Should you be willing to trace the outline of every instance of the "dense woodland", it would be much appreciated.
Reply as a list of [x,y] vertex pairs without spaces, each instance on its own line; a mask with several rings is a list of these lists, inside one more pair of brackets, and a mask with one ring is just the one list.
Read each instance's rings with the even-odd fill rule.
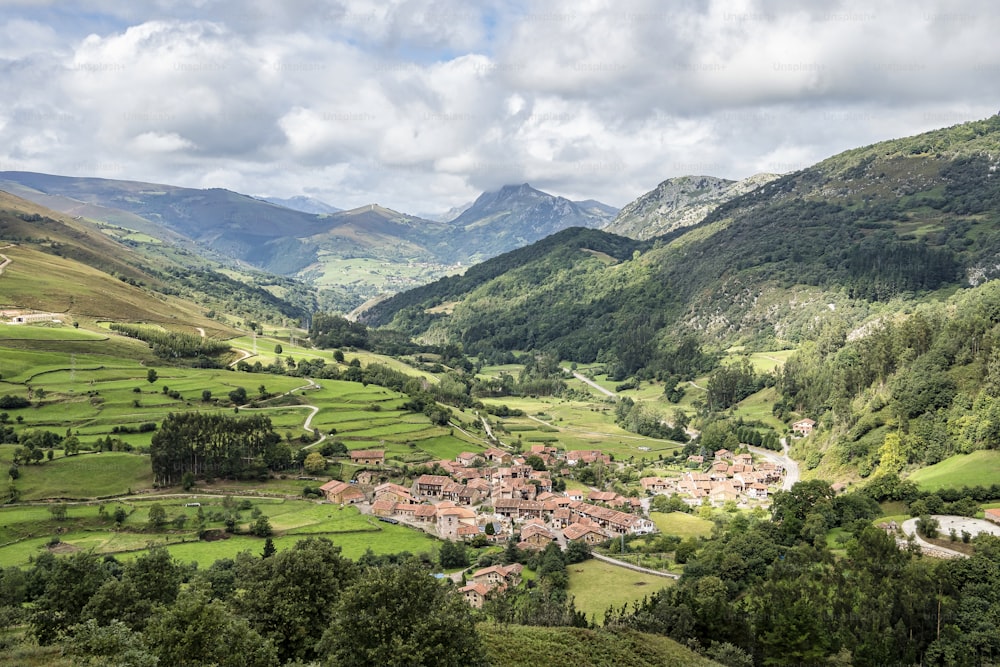
[[230,417],[226,415],[187,412],[168,415],[153,437],[150,446],[150,457],[155,479],[159,484],[168,485],[178,484],[187,472],[197,479],[225,478],[248,479],[266,478],[268,471],[284,470],[291,466],[292,458],[290,449],[272,429],[270,419],[264,416]]

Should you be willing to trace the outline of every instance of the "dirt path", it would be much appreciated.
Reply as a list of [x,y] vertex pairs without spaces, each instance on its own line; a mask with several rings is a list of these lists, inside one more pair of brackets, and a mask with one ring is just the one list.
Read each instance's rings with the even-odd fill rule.
[[[4,269],[13,261],[7,256],[0,253],[0,259],[3,259],[0,262],[0,275],[4,274]],[[1,247],[0,249],[6,249],[15,246],[11,245]]]
[[228,365],[231,367],[235,367],[238,363],[247,359],[254,355],[250,352],[242,349],[238,349],[238,351],[242,356],[233,362]]
[[199,332],[200,336],[202,339],[206,338],[206,333],[204,328],[200,327],[195,327],[195,329]]
[[598,560],[617,566],[622,567],[639,572],[676,580],[680,578],[680,575],[668,572],[649,569],[596,553],[592,553],[593,557]]
[[[312,420],[320,410],[319,406],[310,404],[283,406],[279,406],[249,407],[249,403],[239,407],[240,410],[254,411],[271,410],[298,409],[305,408],[311,411],[304,421],[302,429],[315,434],[315,430],[312,426]],[[321,389],[323,387],[310,378],[309,383],[292,389],[278,396],[288,396],[296,392]],[[309,449],[323,443],[327,438],[328,434],[322,434],[320,438],[314,442],[307,445],[302,449]]]
[[[617,398],[617,394],[603,387],[594,381],[580,373],[575,371],[570,371],[575,378],[587,384],[608,397]],[[569,370],[568,368],[563,370]]]

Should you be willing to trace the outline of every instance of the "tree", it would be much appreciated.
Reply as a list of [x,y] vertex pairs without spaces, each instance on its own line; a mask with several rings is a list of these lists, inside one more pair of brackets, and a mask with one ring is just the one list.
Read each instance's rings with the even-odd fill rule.
[[306,457],[303,464],[304,469],[307,473],[314,474],[323,472],[326,468],[326,459],[318,452],[311,452]]
[[187,589],[179,595],[175,604],[164,608],[151,619],[144,633],[144,639],[151,652],[159,658],[159,664],[189,667],[211,664],[220,667],[276,667],[279,663],[275,647],[249,626],[247,620],[234,615],[220,600],[210,600],[206,593],[197,589]]
[[340,548],[325,538],[310,538],[297,542],[294,546],[261,559],[249,557],[238,559],[233,578],[243,592],[234,602],[236,610],[251,622],[251,627],[274,642],[281,660],[315,660],[318,656],[314,647],[332,621],[336,604],[345,588],[357,578],[357,567],[350,561],[342,557]]
[[80,443],[79,438],[75,435],[71,435],[63,439],[62,443],[64,454],[64,456],[73,456],[78,454],[80,449]]
[[266,537],[264,547],[261,555],[262,559],[266,559],[273,556],[278,552],[271,537]]
[[442,545],[439,555],[439,560],[440,566],[444,569],[450,569],[469,566],[469,558],[464,544],[449,541],[445,541]]
[[260,537],[268,538],[272,535],[273,530],[268,518],[266,515],[260,515],[252,525],[250,529],[251,534]]
[[276,344],[274,347],[274,353],[277,354],[282,354],[283,350],[283,348],[281,344]]
[[147,381],[151,384],[156,382],[158,378],[158,372],[153,368],[149,368],[147,372]]
[[587,543],[582,540],[578,540],[569,542],[565,553],[565,557],[567,564],[574,564],[582,562],[591,558],[592,556],[591,548]]
[[148,513],[148,524],[152,529],[157,530],[161,528],[166,523],[166,512],[164,508],[157,503],[150,506]]
[[345,591],[336,607],[331,625],[319,644],[319,652],[337,665],[427,665],[460,667],[484,664],[483,654],[471,609],[452,587],[445,587],[430,575],[418,561],[410,560],[401,565],[390,565],[370,569]]
[[193,472],[189,471],[183,473],[181,477],[181,485],[184,491],[190,491],[194,486],[196,481]]
[[202,402],[210,402],[212,399],[212,391],[207,389],[202,391],[201,398]]
[[937,537],[939,532],[939,521],[934,517],[925,514],[920,516],[916,522],[916,527],[918,532],[929,539],[933,539]]
[[128,514],[126,510],[123,506],[117,506],[113,514],[113,518],[115,522],[118,526],[121,526],[127,518]]
[[57,521],[62,521],[66,519],[67,513],[67,508],[66,504],[62,503],[58,503],[49,506],[49,511],[52,515]]

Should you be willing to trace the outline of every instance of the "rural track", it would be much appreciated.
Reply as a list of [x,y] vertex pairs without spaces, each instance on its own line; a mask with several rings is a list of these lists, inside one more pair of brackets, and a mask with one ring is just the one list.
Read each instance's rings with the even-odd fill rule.
[[678,574],[660,571],[642,567],[633,564],[596,553],[591,554],[596,559],[616,566],[621,567],[635,571],[676,580],[680,578]]
[[[308,404],[284,406],[249,407],[249,403],[238,407],[241,410],[253,411],[274,410],[295,409],[306,408],[310,410],[310,414],[306,418],[303,425],[303,429],[311,433],[315,433],[315,429],[311,425],[313,419],[320,410],[319,406]],[[281,394],[277,397],[293,395],[294,392],[320,389],[323,387],[310,378],[309,383],[294,388]],[[304,446],[303,449],[309,449],[323,443],[327,438],[329,434],[322,434],[319,440]]]
[[568,369],[563,369],[572,373],[573,377],[587,384],[606,396],[613,398],[618,398],[617,394],[614,392],[605,388],[589,378],[576,371],[572,371]]
[[5,268],[13,261],[7,256],[0,253],[0,259],[3,259],[0,262],[0,275],[3,275]]

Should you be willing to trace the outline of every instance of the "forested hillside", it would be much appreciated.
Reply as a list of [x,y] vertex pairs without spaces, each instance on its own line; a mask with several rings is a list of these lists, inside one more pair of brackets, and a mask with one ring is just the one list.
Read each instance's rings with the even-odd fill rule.
[[605,253],[582,243],[560,244],[551,239],[509,257],[518,261],[488,264],[490,271],[470,271],[465,279],[446,279],[379,304],[369,320],[433,339],[460,339],[470,352],[489,354],[492,350],[535,349],[578,361],[600,360],[621,366],[627,372],[664,367],[677,338],[692,334],[715,346],[742,343],[762,349],[798,344],[814,336],[814,317],[834,309],[852,329],[872,316],[897,310],[901,304],[919,302],[935,292],[992,278],[1000,248],[1000,186],[995,175],[996,154],[1000,154],[1000,119],[996,117],[851,151],[781,178],[720,206],[699,224],[633,247],[631,253]]

